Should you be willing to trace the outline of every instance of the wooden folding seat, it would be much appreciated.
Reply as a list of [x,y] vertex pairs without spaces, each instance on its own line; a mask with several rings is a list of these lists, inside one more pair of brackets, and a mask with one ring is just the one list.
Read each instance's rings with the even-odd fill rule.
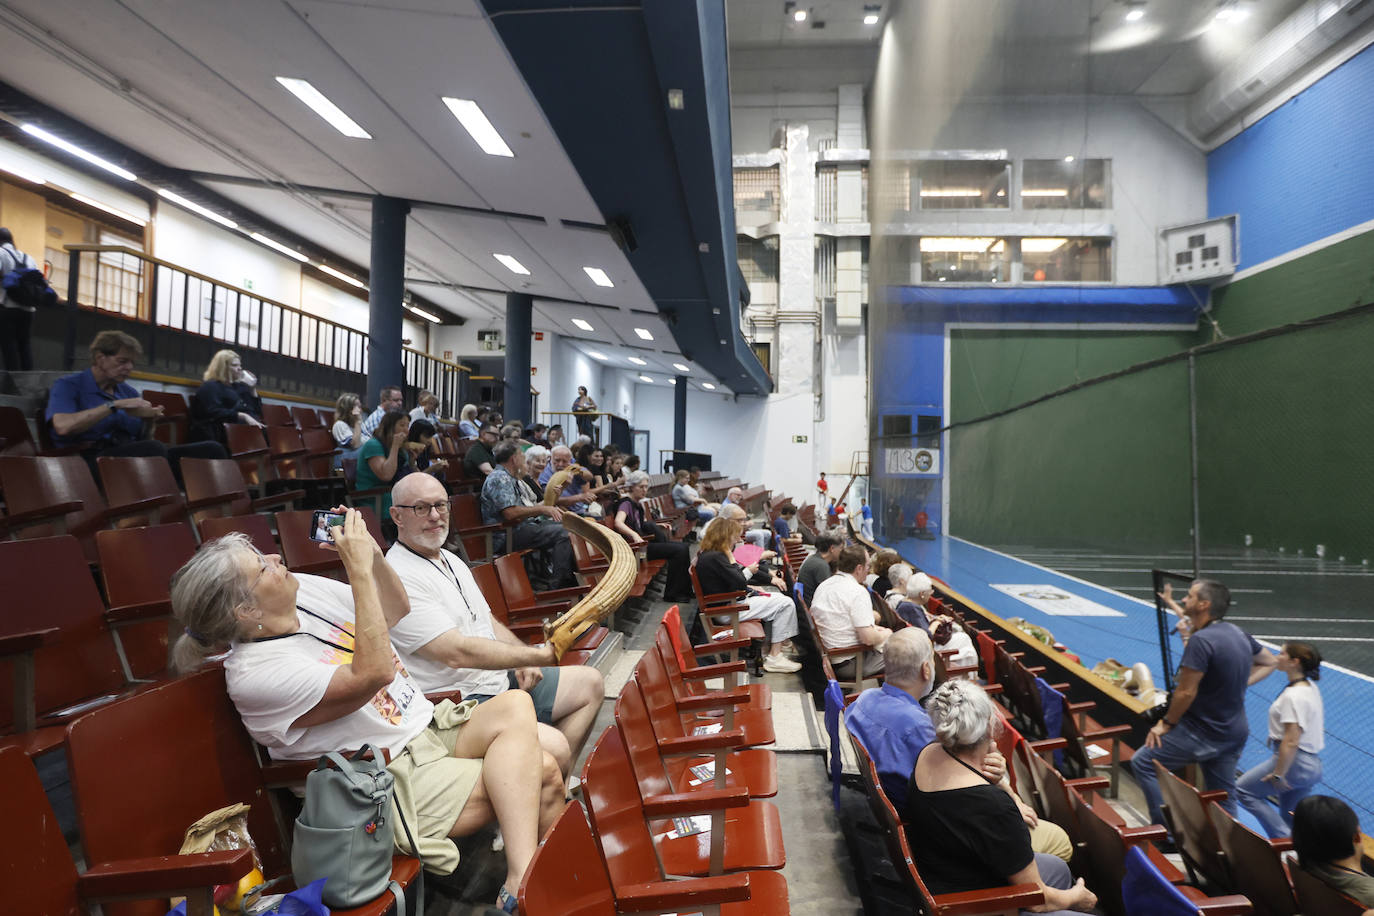
[[214,885],[235,882],[252,867],[252,852],[247,849],[203,853],[197,855],[88,862],[88,869],[79,876],[62,831],[33,764],[16,748],[0,748],[0,779],[6,787],[7,829],[0,833],[0,879],[8,913],[50,916],[85,916],[90,906],[128,898],[158,899],[164,913],[167,897],[184,895],[203,913],[210,913]]
[[[332,420],[326,424],[317,410],[299,405],[293,405],[289,409],[294,424],[303,431],[311,429],[328,429],[332,424]],[[268,406],[264,404],[264,410]]]
[[1248,897],[1255,906],[1255,912],[1264,916],[1295,916],[1300,910],[1281,853],[1292,849],[1292,838],[1270,839],[1256,833],[1233,817],[1215,800],[1207,803],[1206,810],[1229,868],[1232,881],[1229,889]]
[[269,426],[264,431],[277,479],[291,479],[308,477],[305,458],[309,455],[299,432],[293,425]]
[[[1155,867],[1139,847],[1131,847],[1126,854],[1126,873],[1122,887],[1123,911],[1127,916],[1245,916],[1253,911],[1250,900],[1242,896],[1209,897],[1194,887],[1175,884]],[[1334,915],[1331,911],[1318,910],[1308,912]]]
[[316,412],[323,427],[331,430],[335,421],[335,413],[332,409],[324,408],[319,408]]
[[[336,551],[310,538],[314,510],[295,510],[275,513],[277,532],[285,564],[293,572],[326,576],[343,580],[345,576],[343,563]],[[388,548],[377,517],[370,507],[363,506],[359,509],[368,530],[383,551]]]
[[1092,703],[1071,703],[1065,697],[1062,716],[1061,735],[1068,741],[1064,754],[1078,771],[1084,775],[1101,774],[1110,780],[1108,795],[1113,798],[1117,797],[1121,770],[1133,759],[1134,751],[1124,739],[1132,732],[1130,725],[1101,726],[1089,714]]
[[[1093,777],[1074,779],[1065,779],[1045,757],[1038,753],[1026,755],[1036,791],[1043,805],[1043,816],[1064,829],[1073,845],[1075,860],[1084,855],[1083,848],[1087,841],[1079,826],[1076,812],[1071,795],[1077,791],[1100,790],[1107,788],[1108,782],[1105,778]],[[1050,739],[1036,743],[1039,748],[1046,750],[1062,748],[1062,739]]]
[[[687,650],[678,624],[678,638],[674,638],[673,626],[666,617],[655,634],[654,649],[676,696],[683,697],[698,695],[706,692],[701,682],[719,677],[725,677],[725,692],[736,690],[737,679],[733,676],[745,672],[745,663],[739,659],[708,666],[696,664],[696,647]],[[746,692],[750,706],[760,709],[770,709],[772,704],[772,691],[770,685],[759,683],[740,684],[738,688]]]
[[510,615],[514,619],[530,617],[542,618],[557,616],[590,591],[589,586],[577,586],[534,592],[522,559],[528,551],[521,550],[507,553],[495,559],[494,563]]
[[[271,784],[258,763],[251,740],[226,692],[223,668],[214,667],[178,679],[78,719],[68,730],[68,762],[84,852],[94,862],[121,856],[175,856],[187,827],[208,813],[234,803],[248,803],[247,824],[267,878],[290,873],[288,838],[282,835],[269,795]],[[165,901],[159,904],[125,903],[106,906],[106,916],[162,916],[168,909]],[[418,875],[419,861],[409,857],[394,857],[392,878],[405,887]],[[333,910],[335,914],[384,914],[395,901],[389,892],[374,902],[353,910]]]
[[762,623],[756,620],[740,621],[740,613],[748,609],[742,602],[748,596],[748,592],[719,593],[708,595],[703,592],[697,571],[695,557],[689,567],[690,580],[697,601],[698,613],[707,634],[713,641],[722,638],[721,634],[728,631],[730,638],[762,642],[766,634]]
[[308,469],[308,476],[316,478],[327,478],[333,475],[334,458],[340,451],[330,430],[317,428],[306,428],[301,431],[302,442],[306,452],[306,461]]
[[1224,888],[1233,887],[1228,861],[1222,853],[1218,837],[1206,809],[1207,803],[1226,798],[1226,793],[1221,790],[1201,790],[1167,770],[1157,760],[1152,762],[1157,774],[1162,800],[1161,811],[1165,822],[1188,871],[1190,883],[1196,885],[1204,881],[1213,886]]
[[346,489],[346,501],[348,505],[359,508],[366,506],[376,515],[380,517],[383,513],[382,508],[386,496],[390,494],[393,486],[387,485],[364,489],[357,489],[357,458],[344,458],[341,463]]
[[238,465],[246,485],[253,487],[263,487],[268,481],[277,479],[265,437],[261,429],[254,425],[233,423],[225,423],[224,427],[227,447],[230,456]]
[[272,522],[269,516],[258,514],[207,518],[201,524],[202,541],[207,542],[230,533],[241,533],[246,535],[257,550],[264,555],[279,554],[281,549],[272,528]]
[[9,456],[24,457],[37,455],[38,451],[26,418],[22,410],[12,406],[0,406],[0,442],[0,456]]
[[636,666],[636,675],[651,716],[656,720],[669,716],[678,718],[684,728],[693,733],[698,729],[719,726],[719,730],[727,732],[738,730],[741,734],[741,746],[757,746],[775,743],[776,739],[771,709],[754,705],[748,690],[743,688],[722,691],[678,693],[669,678],[661,657],[657,651],[647,651]]
[[1295,860],[1288,863],[1288,869],[1300,910],[1303,914],[1322,914],[1322,916],[1362,916],[1368,909],[1363,904],[1303,869]]
[[[690,791],[703,787],[744,787],[754,798],[773,797],[777,791],[776,754],[768,749],[739,747],[734,737],[722,731],[711,735],[687,735],[677,717],[652,718],[637,680],[632,678],[626,685],[616,703],[615,716],[642,790],[647,794],[665,794]],[[714,771],[714,779],[705,779],[691,768],[708,763]]]
[[[494,618],[520,639],[528,644],[537,644],[544,641],[542,618],[527,617],[522,619],[512,618],[508,611],[506,600],[496,569],[491,562],[469,566]],[[586,664],[608,633],[604,627],[593,627],[580,636],[560,660],[560,665]]]
[[185,396],[178,392],[144,389],[141,396],[155,407],[159,406],[163,407],[163,414],[155,423],[153,432],[155,438],[169,445],[185,444],[189,442],[189,407]]
[[108,606],[106,617],[113,631],[125,677],[129,680],[164,677],[167,673],[169,644],[182,629],[172,616],[169,585],[171,577],[196,553],[197,544],[188,523],[97,532],[96,536],[101,574]]
[[0,635],[47,634],[29,640],[30,666],[14,655],[0,662],[0,735],[0,744],[20,746],[27,754],[41,753],[59,746],[63,739],[62,725],[79,711],[71,710],[78,705],[108,703],[128,690],[101,599],[79,544],[71,535],[0,543],[0,595],[4,595],[5,614],[0,619]]
[[1126,855],[1134,847],[1144,853],[1156,870],[1174,884],[1184,884],[1187,877],[1168,861],[1155,844],[1167,840],[1167,832],[1163,826],[1151,824],[1139,827],[1127,827],[1121,817],[1098,792],[1082,789],[1068,792],[1078,831],[1083,843],[1080,855],[1076,855],[1073,864],[1086,881],[1099,895],[1099,907],[1111,916],[1120,916],[1124,911],[1121,888],[1126,872]]
[[267,403],[262,403],[262,422],[268,427],[290,427],[295,428],[296,422],[290,409],[286,405]]
[[679,878],[665,880],[648,870],[636,880],[613,886],[602,852],[594,838],[581,805],[575,803],[568,806],[554,824],[528,866],[519,894],[520,909],[524,916],[614,916],[619,913],[678,912],[718,912],[722,916],[784,916],[790,912],[786,882],[780,872],[759,870],[702,878]]
[[489,524],[483,521],[477,494],[460,492],[450,496],[450,533],[452,537],[455,533],[461,540],[470,559],[474,561],[494,559],[493,535],[510,527],[500,524]]
[[0,486],[6,495],[7,525],[18,538],[34,538],[68,534],[77,538],[90,562],[97,562],[94,540],[95,532],[147,513],[156,508],[174,503],[180,496],[162,496],[130,502],[118,508],[111,508],[96,486],[95,481],[85,460],[76,456],[56,457],[0,457]]
[[207,518],[247,515],[273,509],[285,509],[305,497],[305,491],[298,489],[282,490],[274,494],[257,498],[250,495],[238,466],[231,459],[206,459],[186,458],[180,462],[188,505],[197,525],[202,525]]
[[[610,726],[601,734],[583,769],[583,791],[602,850],[609,851],[606,862],[614,887],[632,885],[656,875],[658,879],[679,875],[696,877],[755,869],[781,869],[786,862],[778,809],[766,800],[752,800],[743,788],[712,788],[697,792],[642,797],[618,728]],[[673,837],[674,817],[709,816],[711,825],[705,833]]]
[[128,506],[157,504],[155,508],[143,515],[129,517],[126,523],[138,525],[155,525],[191,522],[184,496],[173,475],[168,460],[158,456],[140,457],[100,457],[96,459],[97,469],[110,508],[120,512]]

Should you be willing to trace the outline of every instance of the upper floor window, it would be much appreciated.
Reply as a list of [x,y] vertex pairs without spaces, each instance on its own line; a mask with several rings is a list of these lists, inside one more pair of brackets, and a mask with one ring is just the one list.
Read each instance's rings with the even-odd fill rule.
[[963,209],[1009,209],[1010,162],[1003,160],[921,160],[916,165],[916,192],[920,204],[912,209],[932,210]]
[[922,237],[920,241],[921,277],[922,282],[953,282],[986,283],[1007,282],[1011,276],[1006,239],[989,237]]
[[1112,240],[1108,238],[1074,238],[1028,237],[1021,240],[1022,277],[1025,282],[1112,282]]
[[1024,209],[1106,209],[1111,207],[1110,192],[1111,188],[1110,159],[1079,159],[1070,155],[1060,159],[1026,159],[1022,165],[1021,204]]
[[780,214],[780,182],[778,167],[747,168],[735,168],[733,175],[734,202],[738,222],[745,225],[757,225],[778,221]]

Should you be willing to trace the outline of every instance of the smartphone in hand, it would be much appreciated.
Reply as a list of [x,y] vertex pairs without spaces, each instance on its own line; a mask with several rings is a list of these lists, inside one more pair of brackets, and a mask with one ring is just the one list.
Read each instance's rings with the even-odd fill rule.
[[341,513],[337,513],[326,510],[315,510],[312,517],[310,528],[312,540],[323,543],[332,543],[333,539],[330,529],[335,526],[342,526],[346,517]]

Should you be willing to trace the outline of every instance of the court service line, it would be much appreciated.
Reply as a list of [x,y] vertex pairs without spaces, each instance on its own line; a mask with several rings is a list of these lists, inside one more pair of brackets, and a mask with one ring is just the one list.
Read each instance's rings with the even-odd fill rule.
[[[1255,640],[1269,640],[1279,643],[1291,641],[1325,641],[1374,643],[1374,637],[1367,638],[1361,637],[1329,637],[1317,635],[1297,636],[1255,635]],[[1374,679],[1365,678],[1369,681]]]
[[[1229,588],[1230,594],[1272,594],[1275,592],[1271,589]],[[1127,591],[1138,591],[1153,592],[1153,586],[1124,586],[1118,585],[1111,588]]]
[[1305,623],[1310,622],[1354,623],[1359,624],[1374,624],[1374,619],[1366,618],[1315,618],[1298,616],[1276,617],[1267,617],[1237,616],[1228,614],[1225,619],[1231,621],[1259,622],[1281,620],[1301,621]]
[[[1302,576],[1323,578],[1328,577],[1355,577],[1374,578],[1374,572],[1344,572],[1309,570],[1288,570],[1230,569],[1214,571],[1216,575],[1232,574],[1248,576]],[[1093,567],[1066,566],[1059,569],[1066,570],[1090,572],[1107,572],[1140,574],[1151,573],[1151,569],[1141,568]]]

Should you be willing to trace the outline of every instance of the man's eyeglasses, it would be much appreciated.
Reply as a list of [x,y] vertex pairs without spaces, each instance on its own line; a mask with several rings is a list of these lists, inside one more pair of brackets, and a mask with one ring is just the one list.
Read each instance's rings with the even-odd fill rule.
[[450,507],[447,501],[415,504],[411,505],[396,505],[395,508],[406,509],[410,509],[418,518],[427,518],[431,511],[437,511],[441,517],[449,514]]

